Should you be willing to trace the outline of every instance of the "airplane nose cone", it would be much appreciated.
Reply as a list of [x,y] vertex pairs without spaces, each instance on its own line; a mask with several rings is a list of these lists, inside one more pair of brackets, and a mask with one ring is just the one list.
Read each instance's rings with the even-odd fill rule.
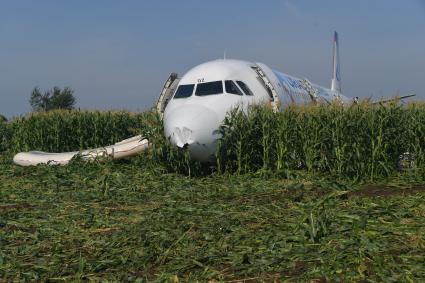
[[199,161],[211,161],[214,156],[216,148],[216,141],[218,137],[217,130],[220,124],[219,116],[212,110],[204,106],[198,105],[185,105],[166,112],[164,116],[164,128],[166,137],[170,138],[171,143],[181,148],[187,146],[192,156]]
[[192,130],[184,126],[182,127],[175,126],[174,129],[172,136],[172,138],[175,144],[179,147],[183,147],[187,144],[191,144],[195,141],[192,138]]

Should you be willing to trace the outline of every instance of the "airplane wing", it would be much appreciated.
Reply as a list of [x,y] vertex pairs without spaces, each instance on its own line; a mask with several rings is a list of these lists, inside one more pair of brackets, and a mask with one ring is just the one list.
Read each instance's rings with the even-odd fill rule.
[[372,104],[382,104],[391,102],[398,101],[408,98],[410,98],[416,96],[416,94],[411,94],[407,95],[398,97],[395,97],[387,99],[380,99],[382,100],[372,102]]

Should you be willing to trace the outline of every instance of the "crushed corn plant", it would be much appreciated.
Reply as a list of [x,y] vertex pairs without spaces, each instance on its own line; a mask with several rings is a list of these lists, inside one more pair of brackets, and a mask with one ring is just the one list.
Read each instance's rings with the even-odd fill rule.
[[[205,281],[245,282],[249,281],[330,282],[420,282],[425,280],[425,188],[424,184],[425,108],[423,104],[375,106],[361,104],[346,108],[336,106],[290,107],[276,114],[265,108],[252,108],[249,113],[233,113],[223,124],[215,164],[200,164],[192,161],[186,151],[173,148],[164,137],[161,121],[153,111],[141,113],[115,112],[59,111],[36,113],[0,124],[0,281],[145,281],[168,282]],[[11,157],[20,150],[68,151],[101,146],[138,134],[148,137],[153,145],[148,151],[128,160],[93,162],[89,163],[76,159],[67,166],[18,167],[12,164]],[[400,171],[400,162],[407,163]]]

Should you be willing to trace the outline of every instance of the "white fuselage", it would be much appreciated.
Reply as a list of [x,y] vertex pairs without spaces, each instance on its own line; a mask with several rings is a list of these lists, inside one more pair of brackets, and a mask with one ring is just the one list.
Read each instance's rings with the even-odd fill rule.
[[[216,144],[219,137],[218,128],[230,110],[237,107],[243,111],[247,110],[248,106],[253,104],[278,103],[279,110],[290,104],[322,103],[337,100],[346,103],[353,101],[335,91],[330,90],[311,83],[304,79],[299,79],[273,70],[263,64],[237,60],[224,60],[211,61],[194,67],[181,78],[174,94],[168,103],[164,111],[164,123],[165,135],[174,144],[179,147],[188,147],[192,157],[199,161],[206,162],[213,160],[216,149]],[[264,76],[259,75],[258,70],[259,68]]]

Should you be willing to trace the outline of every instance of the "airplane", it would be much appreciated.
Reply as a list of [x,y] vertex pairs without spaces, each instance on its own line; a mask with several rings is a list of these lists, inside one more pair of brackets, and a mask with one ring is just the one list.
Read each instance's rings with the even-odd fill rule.
[[[246,112],[251,105],[269,104],[273,111],[277,112],[292,104],[302,104],[333,103],[350,104],[358,102],[358,98],[349,98],[342,94],[340,67],[338,33],[335,31],[333,39],[333,58],[331,88],[326,88],[312,83],[306,78],[297,78],[272,69],[265,64],[231,59],[220,59],[201,64],[191,69],[180,78],[173,72],[166,81],[159,96],[156,108],[163,121],[165,135],[176,147],[188,149],[193,159],[202,162],[210,162],[214,160],[218,140],[220,136],[218,128],[231,110],[236,108]],[[148,148],[149,143],[147,139],[137,136],[109,146],[80,152],[56,153],[34,152],[26,152],[18,153],[14,158],[15,163],[24,166],[43,164],[53,164],[66,165],[76,154],[81,154],[84,158],[89,160],[105,155],[115,158],[121,158],[134,155]],[[403,96],[372,103],[385,103],[391,101],[403,99],[414,95]]]
[[171,143],[181,148],[187,148],[194,159],[203,162],[213,161],[219,135],[218,128],[229,112],[236,107],[245,112],[250,105],[269,103],[274,111],[278,111],[291,104],[330,103],[337,101],[343,104],[355,103],[358,98],[349,98],[342,94],[340,69],[338,33],[335,31],[333,39],[333,71],[330,89],[312,83],[306,78],[297,78],[272,69],[265,64],[239,60],[227,59],[220,59],[201,64],[191,69],[179,79],[177,73],[172,73],[164,86],[157,103],[157,110],[163,118],[165,136],[170,139]]

